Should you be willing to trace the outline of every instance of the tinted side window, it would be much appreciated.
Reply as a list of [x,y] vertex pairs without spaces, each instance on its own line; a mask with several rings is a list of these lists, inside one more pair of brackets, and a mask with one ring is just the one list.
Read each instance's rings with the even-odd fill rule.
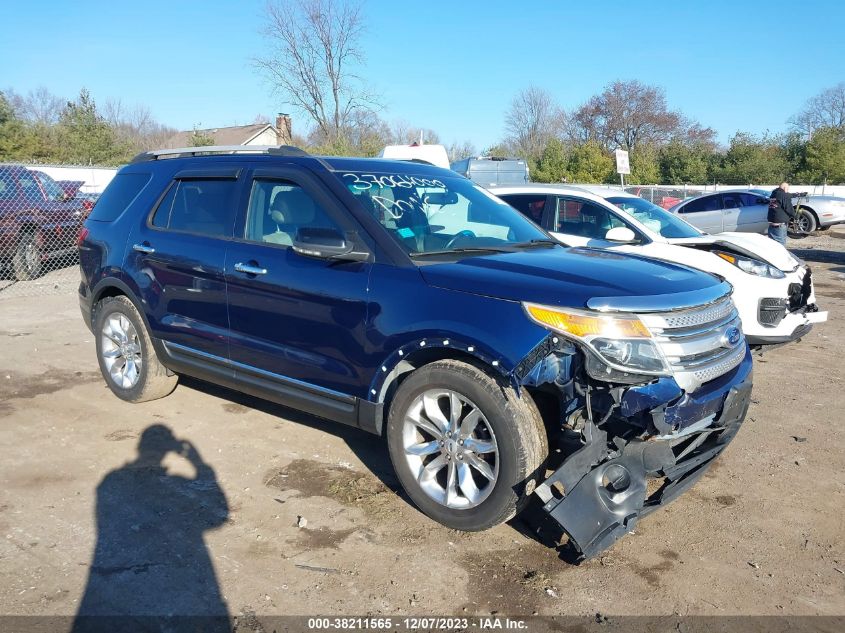
[[554,231],[571,235],[576,235],[596,239],[604,239],[607,231],[613,228],[626,226],[622,221],[603,207],[588,201],[565,198],[558,198]]
[[301,187],[293,182],[277,180],[256,180],[253,184],[251,193],[245,235],[247,240],[290,246],[300,228],[319,228],[341,230],[320,205]]
[[547,195],[531,194],[505,195],[499,196],[517,210],[535,223],[542,225],[543,215],[547,198]]
[[739,194],[731,193],[727,193],[722,195],[723,200],[722,203],[722,208],[726,209],[730,209],[739,208],[741,205],[740,197]]
[[705,211],[720,210],[719,195],[709,195],[700,197],[689,202],[680,209],[680,213],[691,213]]
[[20,173],[19,182],[23,195],[28,202],[35,203],[43,201],[45,199],[40,186],[33,176],[29,172]]
[[89,216],[91,220],[110,222],[116,219],[135,199],[151,179],[151,175],[146,173],[120,173],[114,177],[96,203]]
[[10,170],[0,170],[0,199],[13,199],[16,194],[15,174]]
[[752,194],[746,193],[739,194],[741,202],[741,206],[745,207],[759,205],[767,205],[769,200],[760,196]]
[[170,217],[179,183],[175,182],[170,185],[164,197],[160,202],[156,210],[153,218],[152,225],[159,228],[167,228],[169,223]]
[[235,212],[235,195],[237,181],[232,179],[198,179],[194,180],[179,180],[173,185],[165,198],[159,206],[153,219],[153,225],[164,228],[165,224],[164,218],[169,207],[169,219],[166,223],[168,230],[219,237],[231,236]]

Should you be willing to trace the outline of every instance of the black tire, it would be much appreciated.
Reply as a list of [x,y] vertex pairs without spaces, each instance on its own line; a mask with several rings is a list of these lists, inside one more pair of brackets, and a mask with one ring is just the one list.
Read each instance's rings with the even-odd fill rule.
[[41,257],[41,250],[38,243],[36,233],[30,230],[24,232],[20,235],[13,259],[13,267],[15,278],[19,281],[27,281],[35,279],[40,275],[42,266]]
[[[98,361],[104,380],[114,394],[127,402],[138,403],[158,399],[168,395],[175,389],[179,376],[169,375],[167,369],[160,363],[142,318],[133,303],[126,296],[106,297],[95,306],[93,326]],[[125,337],[126,345],[139,350],[140,369],[133,373],[138,378],[128,385],[118,384],[117,379],[111,374],[106,356],[107,346],[113,350],[115,338],[107,336],[104,332],[107,322],[120,321],[122,317],[130,323],[135,334]],[[132,352],[134,366],[138,356]],[[125,357],[120,356],[116,362]]]
[[813,212],[803,207],[796,215],[795,219],[791,220],[788,225],[788,232],[790,236],[799,237],[803,237],[811,235],[817,229],[818,223]]
[[[541,416],[534,402],[524,389],[520,397],[507,382],[465,362],[446,360],[431,363],[416,370],[400,385],[390,406],[386,432],[390,457],[399,480],[408,495],[421,511],[436,521],[450,528],[467,531],[485,530],[510,519],[523,509],[543,472],[548,453],[548,440]],[[498,474],[489,494],[475,506],[457,509],[448,507],[427,494],[418,482],[407,460],[403,436],[405,417],[415,400],[425,392],[437,389],[449,390],[470,401],[478,408],[495,436],[497,446]]]

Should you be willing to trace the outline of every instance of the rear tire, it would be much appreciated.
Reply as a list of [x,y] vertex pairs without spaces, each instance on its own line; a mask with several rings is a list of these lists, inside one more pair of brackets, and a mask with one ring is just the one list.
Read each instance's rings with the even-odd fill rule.
[[15,278],[19,281],[29,281],[38,277],[41,271],[41,252],[38,242],[36,233],[32,231],[26,231],[20,235],[17,248],[13,260],[13,267]]
[[142,318],[135,306],[126,296],[106,297],[96,305],[93,321],[93,328],[99,365],[106,383],[116,396],[128,402],[137,403],[153,400],[169,395],[175,388],[178,382],[178,375],[168,375],[167,369],[160,363]]
[[802,208],[796,215],[794,219],[789,222],[788,227],[789,234],[796,237],[803,237],[811,235],[816,229],[818,225],[815,216],[811,211]]
[[519,396],[508,382],[464,361],[446,360],[431,363],[416,370],[400,385],[390,407],[386,431],[389,453],[398,478],[408,495],[421,511],[436,521],[450,528],[468,531],[485,530],[510,519],[525,507],[540,477],[548,454],[548,442],[542,418],[530,395],[524,389]]

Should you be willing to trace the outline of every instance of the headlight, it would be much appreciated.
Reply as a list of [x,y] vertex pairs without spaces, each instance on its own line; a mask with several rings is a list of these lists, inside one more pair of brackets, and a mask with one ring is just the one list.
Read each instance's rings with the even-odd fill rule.
[[745,272],[763,277],[777,279],[781,279],[785,277],[785,273],[777,268],[759,260],[744,257],[721,251],[712,251],[721,258],[736,266]]
[[524,307],[529,317],[535,322],[556,332],[587,345],[607,366],[621,371],[651,374],[669,374],[668,368],[648,329],[636,315],[606,314],[525,303]]

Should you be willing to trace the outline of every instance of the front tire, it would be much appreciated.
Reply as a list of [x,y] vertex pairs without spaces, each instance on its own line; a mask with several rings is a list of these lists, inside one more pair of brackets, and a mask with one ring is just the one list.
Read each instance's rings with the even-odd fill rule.
[[99,365],[105,381],[114,394],[125,401],[137,403],[158,399],[170,394],[175,388],[179,378],[175,375],[170,375],[158,359],[142,318],[133,303],[126,296],[106,297],[97,304],[93,321],[93,328]]
[[36,233],[32,231],[26,231],[20,236],[13,260],[13,266],[15,277],[18,281],[29,281],[37,278],[41,271],[41,250],[39,246]]
[[399,387],[390,407],[386,431],[390,457],[401,484],[416,506],[434,520],[450,528],[468,531],[478,531],[490,528],[511,518],[525,507],[542,472],[548,453],[548,442],[541,416],[529,394],[523,390],[520,397],[505,380],[490,375],[474,365],[454,360],[433,362],[413,372]]

